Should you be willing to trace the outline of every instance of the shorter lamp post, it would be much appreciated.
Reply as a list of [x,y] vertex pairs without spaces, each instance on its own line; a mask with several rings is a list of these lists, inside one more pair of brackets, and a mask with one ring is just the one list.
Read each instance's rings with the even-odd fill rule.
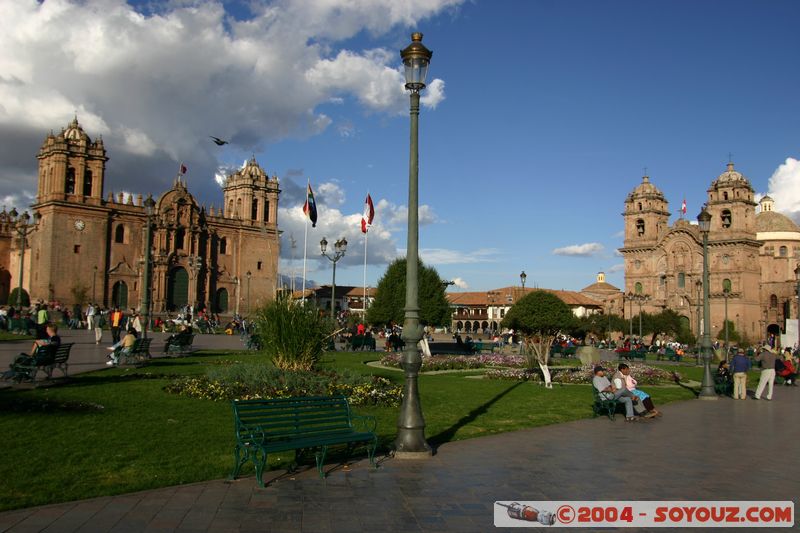
[[701,399],[719,399],[715,391],[711,368],[712,349],[710,335],[710,317],[709,284],[708,245],[708,238],[712,217],[704,207],[697,218],[700,231],[702,235],[703,247],[703,331],[701,342],[701,351],[704,365],[702,382],[699,397]]
[[[143,292],[142,305],[144,312],[143,338],[147,338],[147,332],[150,324],[151,292],[152,294],[151,281],[152,233],[152,218],[156,201],[149,195],[144,202],[147,219],[146,224],[147,224],[145,240],[145,259],[143,281]],[[97,267],[95,267],[95,272],[97,271]]]
[[41,217],[40,212],[35,212],[33,216],[33,223],[31,223],[31,217],[27,211],[18,216],[16,209],[12,209],[9,214],[14,223],[14,229],[18,235],[20,240],[20,257],[17,302],[17,308],[22,309],[22,304],[24,265],[25,249],[27,245],[27,237],[35,231],[38,227]]
[[643,303],[649,300],[651,298],[647,295],[637,294],[632,297],[637,301],[639,308],[639,341],[641,342],[642,337],[643,333],[642,328],[642,309]]
[[95,264],[95,266],[93,266],[93,273],[92,294],[92,303],[93,305],[96,301],[96,277],[98,272],[98,268]]
[[701,328],[701,323],[702,299],[702,281],[698,280],[695,282],[697,298],[696,302],[697,328],[697,333],[695,351],[698,355],[699,359],[700,349],[700,340],[702,335]]
[[730,287],[726,285],[723,287],[724,309],[724,335],[725,353],[725,357],[726,361],[728,360],[729,348],[729,337],[728,314],[728,299],[730,296]]
[[247,299],[247,309],[248,315],[249,315],[251,311],[250,298],[250,283],[252,275],[251,271],[248,270],[246,273],[247,283],[247,291],[246,295]]
[[630,303],[629,310],[630,308],[629,315],[629,341],[632,342],[633,340],[633,308],[634,294],[630,291],[627,296],[623,294],[623,299],[625,299]]
[[334,243],[334,253],[332,256],[327,254],[327,249],[328,241],[324,237],[320,242],[321,254],[333,263],[333,270],[331,290],[331,318],[335,321],[335,289],[336,267],[336,263],[346,254],[347,242],[345,238],[338,240]]
[[527,276],[527,275],[524,270],[520,273],[520,278],[521,284],[523,291],[524,292]]

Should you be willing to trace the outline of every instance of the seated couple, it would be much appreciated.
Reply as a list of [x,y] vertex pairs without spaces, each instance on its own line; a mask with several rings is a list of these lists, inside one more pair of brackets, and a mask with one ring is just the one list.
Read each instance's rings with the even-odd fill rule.
[[136,331],[132,326],[127,329],[126,335],[117,343],[107,348],[112,352],[108,356],[108,360],[105,364],[110,366],[113,365],[115,366],[119,364],[119,359],[123,352],[128,353],[133,347],[137,339]]
[[617,370],[610,381],[605,375],[605,369],[601,366],[595,366],[593,384],[602,399],[614,399],[620,402],[625,406],[626,414],[626,421],[633,421],[638,420],[634,414],[647,418],[653,418],[662,414],[655,409],[650,395],[636,388],[637,382],[630,374],[630,367],[626,364],[620,363]]

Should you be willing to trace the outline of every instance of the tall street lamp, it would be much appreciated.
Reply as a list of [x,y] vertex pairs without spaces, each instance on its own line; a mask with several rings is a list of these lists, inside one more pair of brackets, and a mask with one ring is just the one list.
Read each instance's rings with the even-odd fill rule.
[[526,281],[527,275],[523,270],[520,275],[521,287],[522,285],[523,293],[524,291]]
[[143,338],[147,339],[147,332],[150,324],[151,292],[152,294],[151,279],[152,238],[152,218],[156,201],[149,195],[144,201],[144,205],[147,218],[146,224],[145,253],[145,259],[143,281],[143,292],[142,305],[144,312]]
[[251,311],[250,300],[250,283],[252,275],[251,271],[248,270],[246,273],[247,283],[247,309],[248,315],[249,315]]
[[641,342],[643,332],[642,329],[642,309],[643,303],[650,299],[649,295],[637,294],[633,295],[633,299],[638,303],[639,309],[639,339]]
[[35,212],[33,216],[33,223],[31,223],[31,217],[27,211],[18,216],[16,209],[12,209],[9,214],[14,222],[14,229],[18,235],[20,240],[20,253],[19,274],[17,300],[17,308],[22,309],[22,304],[24,265],[25,249],[27,245],[27,237],[37,229],[42,216],[39,212]]
[[794,271],[796,278],[797,286],[798,308],[797,327],[798,325],[797,332],[798,337],[797,340],[796,349],[800,351],[800,264],[799,262]]
[[629,339],[632,343],[633,339],[633,308],[634,294],[630,291],[627,296],[623,294],[623,299],[626,299],[629,303]]
[[422,43],[423,34],[416,32],[411,35],[412,42],[400,52],[405,71],[405,87],[410,93],[410,137],[408,223],[406,269],[406,292],[402,338],[405,343],[402,365],[405,376],[403,398],[398,423],[398,433],[394,443],[396,458],[419,458],[431,455],[431,449],[425,439],[425,423],[422,411],[418,387],[418,374],[422,363],[417,347],[424,334],[419,322],[418,283],[418,259],[419,225],[418,208],[419,202],[418,179],[418,128],[420,97],[420,91],[425,88],[425,81],[432,54]]
[[728,314],[728,299],[730,296],[730,288],[727,284],[723,287],[724,309],[724,334],[725,356],[726,361],[728,360],[729,348],[729,337]]
[[93,306],[96,301],[96,277],[98,272],[98,268],[95,264],[95,266],[93,266],[93,273],[92,294],[92,304]]
[[718,398],[715,391],[711,368],[712,349],[710,335],[709,278],[708,253],[708,237],[712,217],[704,207],[697,218],[700,231],[702,235],[703,253],[703,332],[700,346],[704,365],[703,376],[699,398],[716,400]]
[[701,280],[697,280],[695,284],[697,297],[696,300],[696,305],[697,339],[695,350],[699,358],[700,348],[700,340],[702,336],[701,329],[701,319],[702,297],[701,293],[703,284]]
[[336,267],[336,263],[346,254],[347,242],[345,238],[338,240],[334,243],[334,256],[327,255],[327,249],[328,241],[324,237],[320,242],[321,254],[333,263],[333,273],[331,289],[331,318],[335,321],[335,289]]

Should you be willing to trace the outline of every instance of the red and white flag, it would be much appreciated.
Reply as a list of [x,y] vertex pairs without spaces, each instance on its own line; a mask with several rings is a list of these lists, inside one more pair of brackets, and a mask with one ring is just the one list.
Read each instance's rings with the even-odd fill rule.
[[188,170],[188,168],[182,163],[181,162],[179,172],[181,175],[185,175]]
[[682,204],[681,211],[684,216],[687,212],[687,210],[686,201],[684,197]]
[[365,201],[364,211],[362,216],[361,223],[361,229],[362,233],[367,233],[369,228],[372,224],[374,217],[374,207],[373,202],[370,195],[368,194]]

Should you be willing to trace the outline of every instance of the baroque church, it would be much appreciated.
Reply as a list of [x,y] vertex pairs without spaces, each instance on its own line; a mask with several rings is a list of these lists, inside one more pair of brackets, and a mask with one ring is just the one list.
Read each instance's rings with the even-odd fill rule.
[[[722,338],[725,313],[737,332],[754,341],[785,332],[786,320],[797,318],[797,284],[795,270],[800,260],[800,228],[787,217],[773,210],[774,200],[767,195],[757,205],[750,181],[729,163],[726,170],[713,181],[707,191],[707,209],[712,217],[708,239],[711,333],[713,338]],[[624,244],[620,251],[624,257],[625,273],[624,295],[638,295],[644,298],[643,311],[653,313],[668,309],[676,311],[695,334],[702,331],[702,237],[698,225],[682,218],[669,225],[670,214],[668,203],[662,192],[644,175],[641,183],[626,197],[624,213]],[[625,317],[638,314],[638,301],[625,299]]]
[[[142,304],[146,233],[148,217],[143,196],[106,193],[106,151],[101,137],[93,141],[75,119],[58,134],[49,133],[39,151],[38,192],[31,211],[39,216],[38,225],[28,238],[23,258],[13,218],[7,212],[0,213],[0,263],[6,272],[0,272],[0,302],[6,303],[10,291],[18,287],[20,259],[23,259],[22,285],[32,299],[71,305],[82,292],[88,299],[107,306],[138,309]],[[278,178],[268,176],[253,157],[238,171],[228,176],[223,187],[223,208],[200,206],[179,175],[171,188],[157,197],[151,218],[152,311],[156,313],[172,312],[190,304],[221,313],[246,312],[274,298],[277,286],[279,243],[277,220],[279,189]]]

